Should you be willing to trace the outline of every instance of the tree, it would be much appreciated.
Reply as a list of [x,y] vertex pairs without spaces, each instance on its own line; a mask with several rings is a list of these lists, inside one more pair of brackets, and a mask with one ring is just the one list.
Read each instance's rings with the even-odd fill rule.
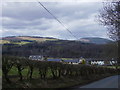
[[119,0],[115,2],[104,2],[104,5],[102,11],[101,9],[99,16],[98,14],[99,20],[101,23],[102,24],[108,28],[108,33],[110,38],[116,41],[120,40],[120,0]]
[[11,82],[8,76],[9,71],[10,71],[14,64],[14,58],[7,56],[2,56],[2,66],[3,78],[5,78],[5,79],[8,83],[12,83]]
[[[107,26],[108,30],[109,37],[114,40],[117,41],[117,47],[119,52],[120,48],[119,49],[120,42],[120,0],[115,1],[117,2],[111,1],[113,2],[105,2],[104,5],[103,9],[101,10],[99,16],[98,14],[99,20],[101,23],[102,24],[105,26]],[[120,59],[119,61],[120,57],[119,55],[118,58],[118,64],[120,63]]]

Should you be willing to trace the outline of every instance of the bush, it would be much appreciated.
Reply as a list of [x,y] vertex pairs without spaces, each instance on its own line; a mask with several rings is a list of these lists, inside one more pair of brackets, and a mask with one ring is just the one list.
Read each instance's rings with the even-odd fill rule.
[[78,64],[79,65],[68,64],[64,64],[60,62],[45,61],[29,60],[24,58],[20,58],[14,57],[3,56],[2,59],[3,65],[2,63],[3,70],[2,68],[3,72],[3,75],[6,81],[9,82],[10,82],[10,80],[8,76],[8,72],[10,71],[13,66],[17,68],[19,77],[22,82],[23,78],[22,71],[27,68],[28,70],[27,78],[32,79],[33,77],[33,73],[36,69],[37,70],[39,74],[41,79],[47,79],[48,74],[51,74],[53,79],[55,79],[63,77],[86,77],[84,78],[89,79],[90,76],[96,75],[109,74],[113,74],[117,73],[117,70],[112,68],[108,68],[97,66],[99,67],[95,66],[89,66]]

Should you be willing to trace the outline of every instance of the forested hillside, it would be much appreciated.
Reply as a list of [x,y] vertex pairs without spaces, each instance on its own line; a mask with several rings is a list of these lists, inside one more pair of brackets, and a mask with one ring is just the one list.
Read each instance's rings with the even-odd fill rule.
[[83,43],[79,41],[62,40],[57,40],[59,39],[53,40],[53,38],[48,40],[47,40],[40,42],[39,42],[35,40],[30,42],[31,43],[23,44],[19,44],[9,43],[3,44],[3,48],[2,53],[4,55],[8,55],[17,56],[28,57],[30,55],[45,55],[49,57],[62,58],[60,57],[65,58],[77,58],[81,57],[90,58],[106,58],[110,57],[108,58],[116,57],[117,55],[117,50],[116,45],[115,43],[101,44],[84,43]]

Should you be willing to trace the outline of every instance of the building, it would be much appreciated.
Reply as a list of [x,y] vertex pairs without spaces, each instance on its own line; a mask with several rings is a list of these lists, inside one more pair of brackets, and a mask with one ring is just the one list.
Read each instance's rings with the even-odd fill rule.
[[52,61],[57,62],[61,62],[61,59],[47,59],[47,61]]
[[117,63],[117,61],[115,60],[110,59],[106,59],[102,58],[104,59],[96,58],[86,58],[86,64],[91,65],[107,65],[105,66],[109,65],[113,65]]
[[66,64],[79,64],[80,62],[80,60],[76,59],[72,60],[68,60],[56,59],[47,59],[47,61],[51,61],[58,62],[62,62]]
[[38,60],[43,61],[44,59],[45,58],[41,55],[30,55],[29,58],[31,60]]
[[29,58],[30,60],[34,60],[45,61],[49,61],[58,62],[62,62],[66,64],[80,64],[93,65],[104,65],[108,66],[109,65],[113,65],[117,64],[117,60],[110,59],[106,59],[94,58],[85,58],[75,59],[69,60],[55,59],[47,59],[47,56],[37,55],[30,55]]
[[72,60],[63,60],[64,63],[69,64],[79,64],[80,62],[80,60],[79,59],[76,59]]

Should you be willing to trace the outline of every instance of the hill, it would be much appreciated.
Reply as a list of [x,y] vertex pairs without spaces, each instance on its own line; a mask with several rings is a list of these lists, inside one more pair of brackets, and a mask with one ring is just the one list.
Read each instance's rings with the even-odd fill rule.
[[22,45],[34,42],[39,42],[50,41],[54,41],[59,39],[47,37],[43,37],[29,36],[8,36],[10,37],[5,37],[0,40],[0,44],[18,44]]
[[[13,36],[14,37],[5,37],[1,39],[5,42],[4,43],[2,46],[2,54],[5,55],[20,56],[24,57],[28,57],[30,55],[47,55],[48,57],[52,57],[59,58],[57,57],[64,58],[77,58],[81,57],[92,58],[109,57],[115,57],[117,54],[116,50],[117,50],[114,43],[106,44],[98,44],[99,41],[95,41],[97,42],[97,44],[91,43],[89,40],[89,43],[83,42],[76,40],[62,40],[54,38],[45,37],[41,37],[25,36],[21,36],[17,37]],[[87,38],[86,40],[88,40]]]
[[105,44],[112,43],[112,41],[104,38],[92,37],[87,37],[85,38],[81,38],[80,41],[84,43],[88,43],[101,44]]
[[[62,40],[50,37],[43,37],[29,36],[8,36],[10,37],[5,37],[0,39],[0,44],[18,44],[22,45],[27,44],[34,42],[38,42],[41,43],[39,42],[52,41],[59,41],[57,40],[61,41]],[[112,43],[112,41],[104,38],[92,37],[87,37],[85,38],[81,38],[79,41],[79,42],[86,43],[101,44],[105,44]],[[72,41],[70,40],[69,40],[67,41]]]

